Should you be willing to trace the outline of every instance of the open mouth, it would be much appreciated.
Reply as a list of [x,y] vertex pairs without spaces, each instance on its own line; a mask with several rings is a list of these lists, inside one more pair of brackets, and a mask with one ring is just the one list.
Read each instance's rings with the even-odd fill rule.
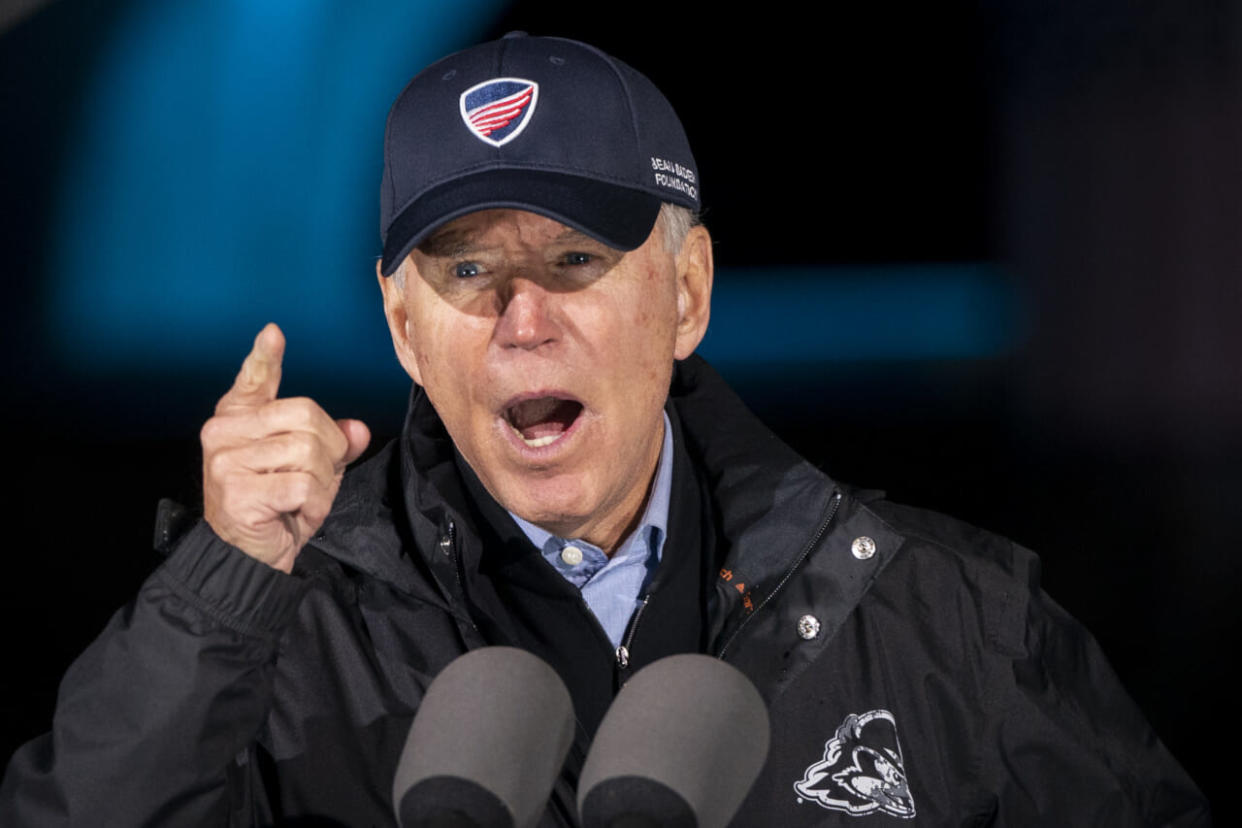
[[554,443],[570,429],[583,410],[583,404],[574,400],[549,396],[545,396],[520,401],[508,406],[503,413],[512,431],[529,447],[538,448]]

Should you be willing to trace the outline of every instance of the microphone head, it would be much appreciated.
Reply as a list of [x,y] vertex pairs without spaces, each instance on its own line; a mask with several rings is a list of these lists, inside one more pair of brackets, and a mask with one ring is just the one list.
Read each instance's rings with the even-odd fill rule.
[[543,812],[574,734],[574,717],[569,693],[555,671],[539,658],[523,650],[506,647],[488,647],[469,652],[450,663],[431,683],[415,716],[393,780],[393,799],[399,824],[406,826],[486,826],[526,828],[535,824]]
[[662,658],[636,673],[621,690],[599,727],[579,780],[578,804],[584,828],[609,828],[613,826],[660,826],[664,828],[713,828],[726,825],[736,812],[765,763],[771,738],[766,707],[754,685],[738,670],[720,660],[705,655],[685,654]]

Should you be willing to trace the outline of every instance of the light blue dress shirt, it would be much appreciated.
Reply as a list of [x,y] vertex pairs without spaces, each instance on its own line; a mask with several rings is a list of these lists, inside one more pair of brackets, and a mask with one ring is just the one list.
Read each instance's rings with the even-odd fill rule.
[[[663,443],[650,496],[637,528],[618,548],[610,560],[600,548],[582,540],[559,538],[509,512],[517,524],[543,556],[565,579],[578,588],[615,648],[620,646],[630,618],[640,602],[641,594],[657,568],[666,536],[672,480],[672,428],[665,412]],[[571,550],[566,554],[567,547],[577,548],[580,557]]]

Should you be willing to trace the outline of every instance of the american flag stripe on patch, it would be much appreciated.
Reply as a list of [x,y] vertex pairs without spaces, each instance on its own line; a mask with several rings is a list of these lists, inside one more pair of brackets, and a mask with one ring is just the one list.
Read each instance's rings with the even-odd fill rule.
[[501,99],[477,108],[468,113],[468,119],[472,126],[485,136],[508,125],[522,112],[530,101],[533,93],[533,85]]

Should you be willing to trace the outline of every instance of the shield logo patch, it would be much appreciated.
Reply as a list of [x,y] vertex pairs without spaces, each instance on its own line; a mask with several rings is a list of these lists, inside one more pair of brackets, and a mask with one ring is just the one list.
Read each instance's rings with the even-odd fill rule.
[[529,123],[536,107],[538,96],[538,84],[532,81],[516,78],[497,78],[475,85],[460,95],[460,110],[462,119],[473,135],[483,141],[498,147],[516,138]]

